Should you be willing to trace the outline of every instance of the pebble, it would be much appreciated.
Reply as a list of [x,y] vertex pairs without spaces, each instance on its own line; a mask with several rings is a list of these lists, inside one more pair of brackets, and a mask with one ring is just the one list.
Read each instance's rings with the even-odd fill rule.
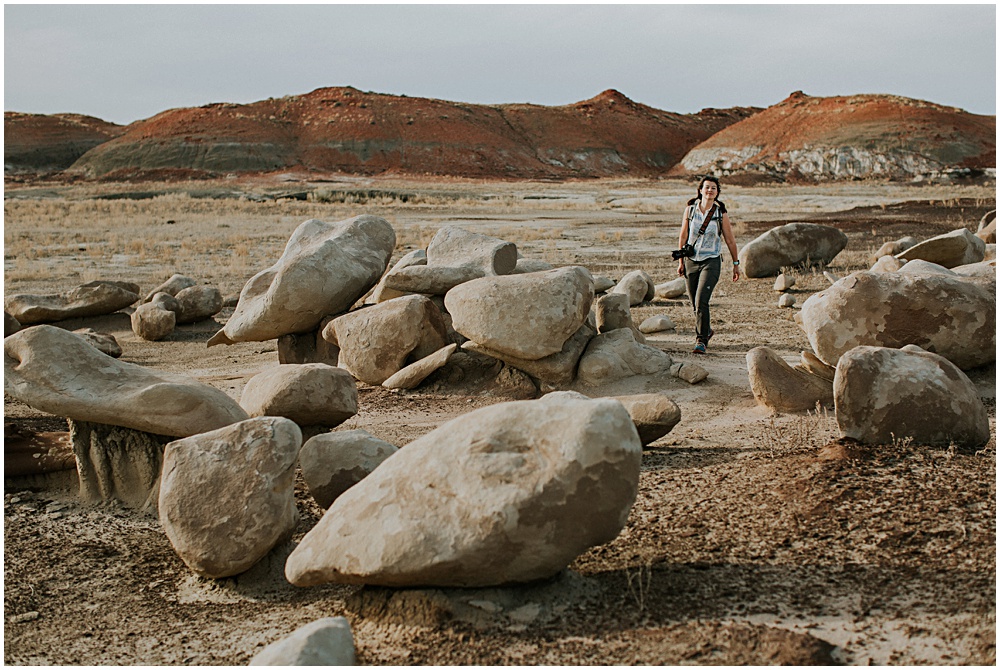
[[40,613],[36,611],[32,611],[13,616],[10,620],[11,623],[23,623],[32,621],[36,620],[40,617]]

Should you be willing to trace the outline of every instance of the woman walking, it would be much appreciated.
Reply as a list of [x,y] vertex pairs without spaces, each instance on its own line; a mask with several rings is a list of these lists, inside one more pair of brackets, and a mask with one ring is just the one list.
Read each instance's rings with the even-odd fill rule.
[[714,289],[721,275],[721,248],[723,239],[728,248],[733,264],[733,282],[738,281],[740,274],[738,254],[730,220],[724,203],[717,199],[721,192],[721,186],[717,177],[705,176],[699,184],[697,197],[690,200],[685,210],[679,238],[679,247],[683,249],[687,245],[691,245],[692,255],[679,258],[678,274],[686,278],[687,289],[696,315],[696,343],[692,353],[705,354],[710,340],[714,333],[711,327],[709,303]]

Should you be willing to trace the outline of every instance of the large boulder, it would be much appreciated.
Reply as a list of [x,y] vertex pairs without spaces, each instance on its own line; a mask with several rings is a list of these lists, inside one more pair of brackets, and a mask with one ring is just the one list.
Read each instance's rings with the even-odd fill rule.
[[186,565],[203,577],[220,578],[245,572],[279,543],[290,538],[298,519],[294,494],[295,466],[302,439],[301,432],[294,422],[280,417],[260,417],[169,443],[165,448],[158,503],[160,521],[171,544]]
[[440,310],[429,298],[419,295],[409,295],[353,311],[333,319],[323,330],[323,338],[341,348],[338,365],[366,384],[379,385],[406,366],[439,350],[448,344],[447,332]]
[[632,395],[616,397],[626,409],[636,427],[643,448],[671,431],[681,420],[681,411],[677,404],[666,395],[662,393],[645,393]]
[[366,477],[386,459],[398,450],[396,446],[378,438],[361,429],[332,432],[317,435],[306,441],[299,454],[299,461],[303,476],[311,494],[318,505],[325,510],[342,494]]
[[745,245],[739,254],[742,270],[747,278],[759,278],[778,275],[785,267],[793,267],[828,264],[846,247],[848,240],[847,235],[835,227],[808,223],[791,223],[771,229]]
[[577,379],[585,385],[596,386],[636,375],[653,374],[669,370],[672,364],[670,355],[658,349],[637,342],[631,330],[625,329],[617,329],[598,335],[591,339],[580,360],[577,371]]
[[408,267],[426,265],[426,252],[422,249],[415,249],[402,256],[380,280],[364,302],[367,304],[374,304],[407,294],[406,293],[389,289],[385,286],[386,277],[393,272]]
[[856,272],[823,291],[813,295],[803,303],[799,320],[814,352],[826,364],[835,366],[841,355],[856,346],[865,345],[899,348],[910,343],[941,355],[965,370],[996,360],[996,279],[937,275],[866,272]]
[[379,216],[363,215],[337,223],[328,223],[313,219],[303,223],[294,231],[277,263],[249,280],[241,292],[239,302],[224,328],[209,340],[208,345],[246,341],[264,341],[288,334],[314,330],[324,317],[346,311],[373,287],[385,271],[395,245],[396,236],[392,226]]
[[362,481],[340,496],[290,555],[284,572],[291,583],[302,586],[331,582],[407,586],[482,587],[539,580],[555,575],[588,548],[614,539],[624,526],[637,492],[642,450],[635,426],[621,403],[608,399],[590,399],[573,392],[555,392],[538,400],[509,402],[480,409],[449,422],[399,450]]
[[218,288],[214,287],[198,285],[185,288],[179,291],[175,296],[178,305],[177,324],[192,323],[207,319],[219,313],[223,306],[223,298]]
[[354,643],[349,621],[343,617],[327,617],[312,622],[295,630],[291,635],[269,645],[251,659],[249,666],[319,666],[334,667],[355,665],[356,661]]
[[630,297],[626,294],[613,291],[597,298],[594,305],[594,309],[598,332],[602,333],[623,328],[632,330],[637,342],[645,343],[645,338],[641,331],[636,327],[632,319],[630,308]]
[[162,308],[155,302],[148,302],[140,305],[134,310],[130,317],[132,331],[139,337],[148,341],[158,341],[168,336],[175,330],[176,322],[176,312]]
[[240,403],[249,416],[280,416],[292,420],[301,427],[310,426],[336,427],[358,412],[358,395],[355,380],[347,371],[322,363],[310,363],[297,365],[279,365],[265,370],[249,379],[242,392]]
[[471,351],[493,357],[521,371],[538,380],[557,387],[568,385],[574,380],[578,363],[587,345],[596,332],[588,323],[584,323],[565,343],[559,352],[534,360],[529,360],[506,354],[478,344],[470,340],[462,345],[463,350]]
[[974,385],[963,372],[947,359],[909,344],[902,349],[866,346],[853,348],[842,356],[837,366],[834,385],[837,422],[843,435],[867,444],[890,444],[910,437],[919,444],[977,448],[987,443],[991,436],[988,414]]
[[925,240],[897,254],[898,259],[909,261],[919,259],[950,268],[960,265],[982,262],[985,256],[985,242],[965,227],[954,231]]
[[628,306],[634,306],[651,299],[656,295],[656,287],[653,281],[645,271],[641,270],[635,270],[626,274],[609,293],[620,293],[628,296]]
[[969,277],[987,277],[996,278],[996,260],[984,261],[977,263],[968,264],[954,267],[952,271],[957,275]]
[[752,393],[758,404],[778,412],[796,412],[814,410],[818,404],[828,407],[833,406],[833,393],[831,381],[802,369],[793,367],[786,362],[772,349],[765,347],[755,347],[748,352],[746,356],[748,374]]
[[152,369],[110,358],[75,334],[53,326],[41,325],[20,331],[4,340],[4,392],[41,411],[77,420],[120,426],[160,435],[183,437],[212,430],[246,419],[247,415],[237,403],[223,392],[183,375]]
[[981,218],[977,228],[976,236],[980,238],[986,244],[996,244],[996,210],[992,210]]
[[21,324],[11,315],[8,312],[4,311],[4,337],[12,335],[21,329]]
[[561,351],[566,342],[587,319],[594,296],[592,280],[588,271],[576,265],[544,272],[480,278],[457,286],[445,295],[445,305],[452,317],[454,330],[476,343],[507,355],[529,360],[536,360]]
[[955,276],[956,273],[941,265],[920,259],[914,259],[906,262],[899,268],[898,272],[906,274],[938,274]]
[[454,226],[443,226],[437,232],[428,245],[426,252],[427,266],[463,267],[477,269],[485,275],[508,275],[515,271],[518,257],[516,245],[497,238],[477,233],[469,232]]
[[416,293],[430,295],[444,295],[452,288],[458,285],[484,276],[483,269],[475,267],[456,267],[421,265],[414,265],[397,270],[393,269],[382,280],[385,287],[403,294],[408,293]]
[[124,282],[102,281],[94,281],[77,287],[67,292],[55,294],[17,294],[6,297],[3,308],[23,326],[58,321],[73,318],[98,316],[114,313],[138,301],[140,297],[138,293],[138,286]]

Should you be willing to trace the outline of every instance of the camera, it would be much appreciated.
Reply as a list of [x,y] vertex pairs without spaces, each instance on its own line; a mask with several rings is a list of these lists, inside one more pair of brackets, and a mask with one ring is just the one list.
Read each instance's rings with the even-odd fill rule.
[[677,250],[671,252],[673,260],[678,260],[683,258],[692,257],[694,256],[695,252],[694,246],[690,244],[686,244],[681,248]]

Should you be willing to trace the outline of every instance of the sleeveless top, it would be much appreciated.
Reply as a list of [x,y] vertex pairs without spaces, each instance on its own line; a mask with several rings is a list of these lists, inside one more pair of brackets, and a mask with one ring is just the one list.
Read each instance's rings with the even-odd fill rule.
[[699,203],[689,206],[690,211],[689,215],[687,243],[694,245],[695,253],[691,260],[702,261],[721,255],[722,250],[721,227],[722,212],[716,204],[715,212],[703,235],[698,235],[705,216],[699,209]]

